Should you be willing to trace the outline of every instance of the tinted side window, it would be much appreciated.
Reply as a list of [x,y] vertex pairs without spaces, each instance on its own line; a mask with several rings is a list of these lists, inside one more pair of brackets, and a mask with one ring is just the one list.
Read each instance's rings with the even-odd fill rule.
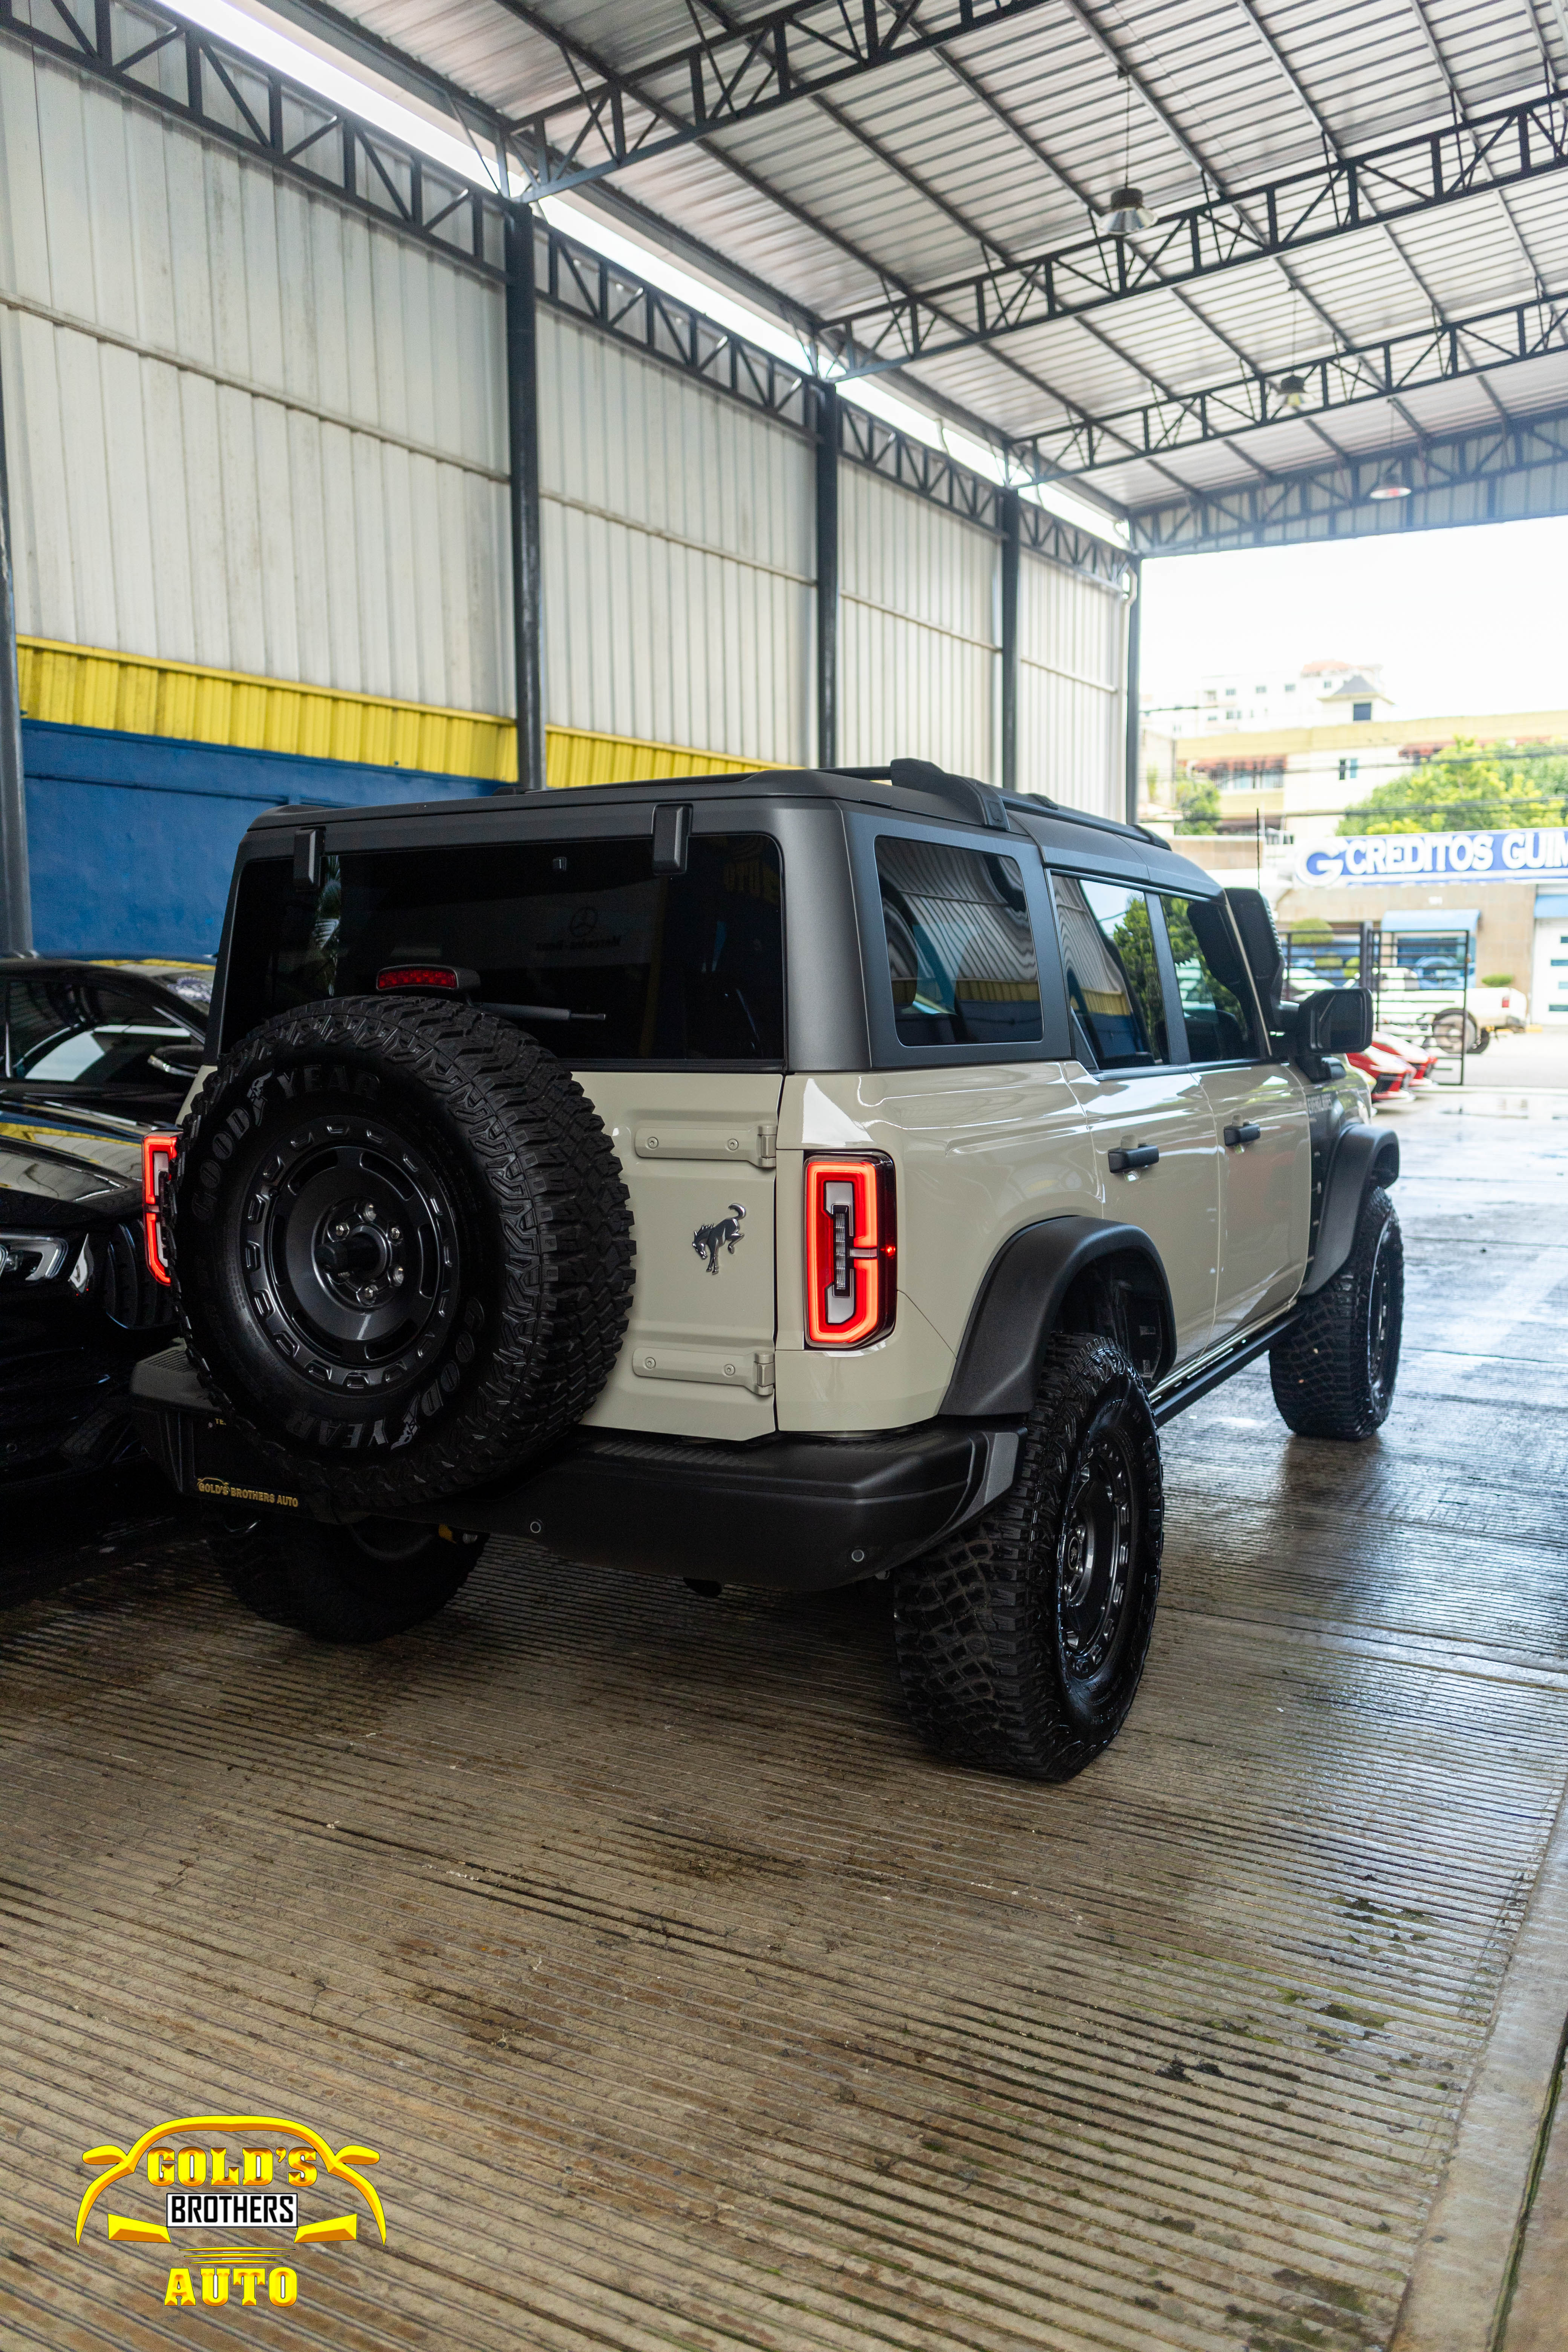
[[1247,981],[1240,949],[1232,932],[1221,900],[1164,898],[1167,926],[1184,1015],[1189,1057],[1194,1063],[1252,1058],[1256,1051]]
[[95,1087],[163,1085],[194,1070],[192,1030],[140,992],[90,980],[63,975],[11,979],[7,1000],[9,1075],[39,1082]]
[[1169,1059],[1164,1004],[1148,895],[1137,889],[1057,874],[1053,877],[1070,1006],[1102,1068],[1148,1066]]
[[876,850],[897,1034],[907,1046],[1028,1044],[1042,1040],[1040,982],[1022,874],[1016,858],[886,835],[878,838]]
[[278,1012],[328,997],[374,993],[382,966],[411,958],[469,967],[479,974],[475,999],[524,1023],[564,1059],[587,1065],[697,1060],[780,1065],[784,1053],[782,868],[777,843],[763,835],[695,835],[683,876],[654,877],[650,838],[513,843],[329,854],[319,892],[297,896],[285,860],[254,859],[241,877],[227,985],[226,1043]]

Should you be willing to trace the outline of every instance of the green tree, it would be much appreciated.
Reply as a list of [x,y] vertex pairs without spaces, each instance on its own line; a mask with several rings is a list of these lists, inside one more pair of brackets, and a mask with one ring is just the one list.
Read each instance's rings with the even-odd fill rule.
[[1374,788],[1366,799],[1345,812],[1337,827],[1340,835],[1493,830],[1568,823],[1568,753],[1559,748],[1521,750],[1513,746],[1489,747],[1484,756],[1474,741],[1458,740],[1448,753]]
[[1174,829],[1178,835],[1212,834],[1216,830],[1220,814],[1220,796],[1217,785],[1208,777],[1186,776],[1177,782],[1174,794],[1176,804],[1181,814]]
[[1135,1003],[1157,1055],[1163,1056],[1167,1051],[1163,1009],[1163,993],[1146,898],[1141,892],[1133,896],[1126,911],[1110,936],[1124,972]]

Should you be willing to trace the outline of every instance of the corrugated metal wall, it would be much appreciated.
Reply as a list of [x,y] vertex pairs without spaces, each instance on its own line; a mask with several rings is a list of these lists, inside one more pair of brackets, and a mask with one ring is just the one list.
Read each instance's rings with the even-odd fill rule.
[[1117,818],[1125,815],[1124,689],[1128,607],[1121,594],[1026,554],[1022,558],[1019,595],[1018,781],[1021,789],[1041,791],[1069,804]]
[[6,387],[20,628],[37,636],[460,709],[503,711],[510,700],[501,299],[495,289],[429,252],[65,68],[0,43],[0,354]]
[[879,764],[892,756],[921,757],[999,782],[999,543],[991,536],[858,466],[844,466],[840,484],[840,757],[848,764]]
[[[433,764],[465,712],[501,719],[512,709],[502,296],[470,271],[68,69],[0,41],[0,361],[5,371],[21,628],[37,640],[205,669],[185,695],[279,749],[336,749],[344,704],[328,719],[267,681],[422,708],[359,712],[360,755]],[[815,623],[812,451],[801,436],[578,323],[544,312],[540,333],[548,718],[552,728],[770,762],[813,757]],[[841,757],[860,762],[910,752],[999,780],[999,545],[990,535],[857,465],[844,465],[841,491]],[[1120,809],[1123,603],[1101,588],[1026,556],[1021,600],[1020,781],[1089,807]],[[493,755],[462,754],[474,775],[510,773],[510,743],[498,732]],[[160,716],[121,717],[123,677],[96,721],[158,728]]]
[[800,436],[587,329],[547,313],[540,319],[541,475],[543,501],[546,707],[552,720],[784,763],[809,759],[815,564],[812,455]]

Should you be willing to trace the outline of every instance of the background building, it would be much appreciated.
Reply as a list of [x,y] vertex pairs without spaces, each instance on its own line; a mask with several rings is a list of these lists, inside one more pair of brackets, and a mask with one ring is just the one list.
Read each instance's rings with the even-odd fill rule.
[[1360,724],[1392,712],[1393,704],[1382,683],[1383,665],[1321,659],[1308,662],[1296,671],[1262,671],[1256,667],[1205,673],[1170,705],[1145,704],[1146,716],[1168,727],[1179,739],[1203,738],[1259,728],[1311,726],[1345,720]]
[[1405,719],[1387,718],[1345,721],[1342,714],[1312,726],[1247,729],[1226,733],[1222,746],[1204,733],[1182,733],[1174,740],[1170,768],[1150,797],[1154,820],[1174,810],[1176,790],[1184,777],[1207,780],[1219,790],[1216,831],[1288,836],[1297,844],[1332,835],[1344,811],[1363,801],[1374,787],[1412,772],[1461,742],[1490,747],[1551,747],[1568,743],[1568,709],[1509,713],[1456,714]]

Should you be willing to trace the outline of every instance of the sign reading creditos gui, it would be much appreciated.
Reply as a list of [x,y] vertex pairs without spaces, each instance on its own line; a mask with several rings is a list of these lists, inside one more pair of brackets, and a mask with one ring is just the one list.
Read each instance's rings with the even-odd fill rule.
[[1351,836],[1301,849],[1295,862],[1295,877],[1302,883],[1336,884],[1409,882],[1447,878],[1528,881],[1546,873],[1568,874],[1568,826],[1510,830]]

